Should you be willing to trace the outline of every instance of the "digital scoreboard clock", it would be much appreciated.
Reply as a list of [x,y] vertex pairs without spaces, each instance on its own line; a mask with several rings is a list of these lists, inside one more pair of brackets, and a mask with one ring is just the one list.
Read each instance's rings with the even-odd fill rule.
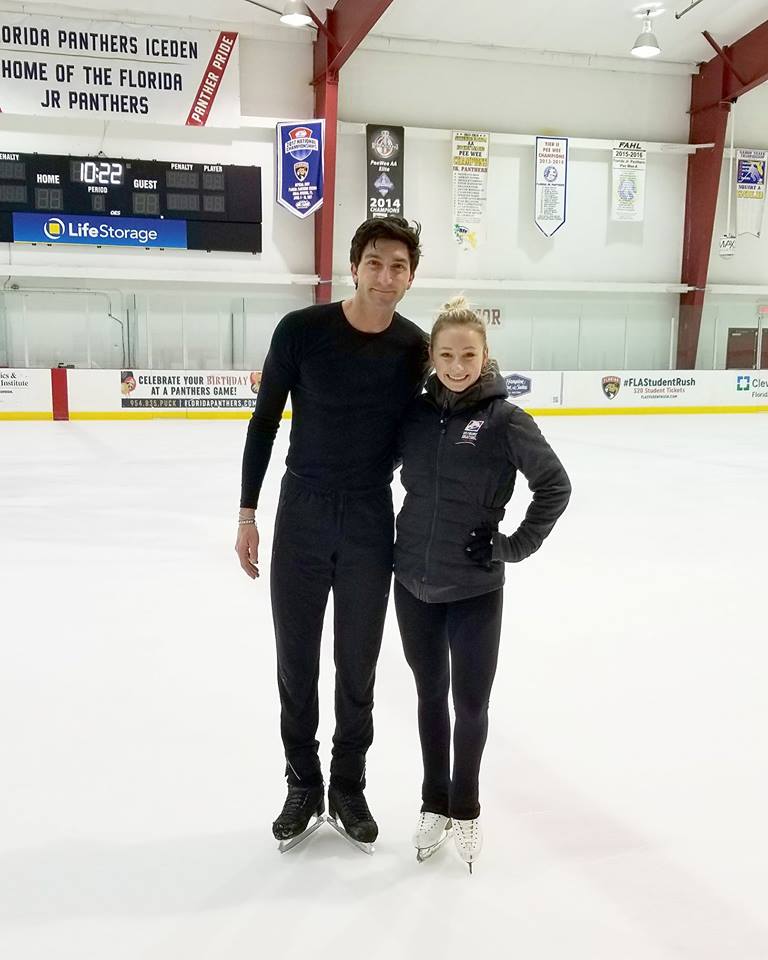
[[261,253],[261,169],[254,166],[205,164],[0,152],[0,241],[165,247]]

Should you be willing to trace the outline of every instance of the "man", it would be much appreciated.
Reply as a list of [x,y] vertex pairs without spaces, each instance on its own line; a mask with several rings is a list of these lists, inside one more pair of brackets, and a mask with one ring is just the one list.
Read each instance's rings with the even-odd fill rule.
[[427,361],[427,335],[394,310],[411,285],[420,258],[419,227],[411,228],[403,218],[387,218],[363,222],[352,239],[350,257],[355,294],[346,301],[306,308],[287,314],[275,328],[244,450],[241,505],[236,549],[242,568],[252,578],[258,577],[258,533],[254,511],[288,393],[292,399],[292,431],[275,523],[271,571],[271,600],[276,637],[282,737],[285,750],[288,793],[284,808],[272,826],[275,838],[283,842],[303,835],[311,818],[324,812],[324,783],[318,755],[318,681],[321,632],[329,591],[334,592],[335,721],[328,797],[330,814],[358,844],[371,844],[379,830],[364,798],[366,753],[373,739],[373,687],[391,581],[393,543],[392,478],[398,420],[423,383]]

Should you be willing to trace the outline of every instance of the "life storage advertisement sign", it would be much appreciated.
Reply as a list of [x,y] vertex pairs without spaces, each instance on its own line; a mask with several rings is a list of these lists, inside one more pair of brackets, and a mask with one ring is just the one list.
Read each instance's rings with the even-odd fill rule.
[[71,115],[121,119],[177,125],[238,127],[240,122],[238,40],[237,32],[216,32],[113,22],[31,16],[0,11],[0,113],[46,116]]

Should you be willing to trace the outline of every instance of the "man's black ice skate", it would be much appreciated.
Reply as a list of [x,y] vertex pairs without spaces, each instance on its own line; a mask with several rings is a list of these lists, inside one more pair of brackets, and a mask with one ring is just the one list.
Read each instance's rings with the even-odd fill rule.
[[362,790],[350,791],[331,785],[329,789],[329,817],[327,822],[354,845],[367,854],[372,854],[374,850],[373,843],[378,835],[378,827],[368,807]]
[[[273,835],[279,842],[279,851],[283,853],[299,844],[324,823],[324,786],[321,784],[309,787],[303,787],[289,784],[287,797],[282,811],[273,824]],[[314,822],[309,823],[314,816]]]

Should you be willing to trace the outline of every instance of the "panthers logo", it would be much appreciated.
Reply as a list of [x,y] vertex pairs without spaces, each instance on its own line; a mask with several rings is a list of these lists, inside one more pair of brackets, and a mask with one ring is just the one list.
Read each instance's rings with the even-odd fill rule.
[[605,395],[609,400],[613,400],[618,395],[621,385],[621,379],[616,376],[607,376],[602,379],[602,388]]

